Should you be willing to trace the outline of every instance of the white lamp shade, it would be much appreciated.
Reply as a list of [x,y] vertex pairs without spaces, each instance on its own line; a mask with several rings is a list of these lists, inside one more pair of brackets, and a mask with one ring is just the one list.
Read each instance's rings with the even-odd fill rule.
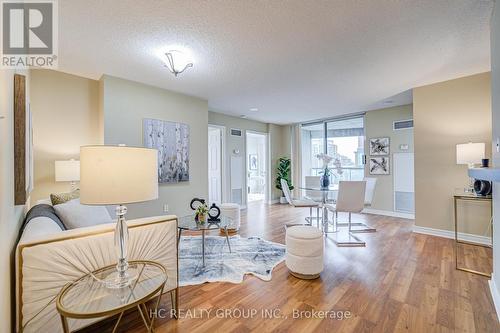
[[55,161],[55,180],[58,182],[63,182],[63,181],[67,182],[80,181],[80,161],[72,160],[65,160],[63,161]]
[[474,164],[481,163],[481,160],[485,158],[485,143],[468,143],[464,144],[457,144],[456,148],[456,152],[457,156],[456,155],[457,164],[467,164],[469,165]]
[[157,162],[158,154],[157,150],[144,148],[120,146],[83,146],[80,150],[81,173],[80,190],[80,203],[92,205],[123,204],[153,200],[158,197],[158,187]]

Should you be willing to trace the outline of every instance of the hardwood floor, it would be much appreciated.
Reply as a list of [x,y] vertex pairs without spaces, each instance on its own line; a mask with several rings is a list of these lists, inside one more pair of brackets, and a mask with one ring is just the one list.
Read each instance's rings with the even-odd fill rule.
[[[156,319],[156,332],[322,332],[500,332],[500,326],[496,316],[486,277],[455,270],[453,240],[412,233],[413,221],[367,214],[354,216],[354,220],[362,221],[377,228],[377,233],[359,235],[368,245],[364,248],[337,248],[328,237],[325,241],[325,269],[320,278],[312,281],[299,280],[289,275],[284,263],[274,268],[272,281],[266,282],[252,276],[247,276],[242,284],[214,283],[180,288],[180,307],[185,316],[190,312],[191,316],[203,314],[203,318]],[[284,223],[301,220],[307,215],[308,210],[282,205],[252,205],[242,216],[241,236],[257,236],[284,244],[285,236]],[[140,316],[134,310],[123,317],[119,332],[145,332]],[[473,261],[470,256],[478,255],[486,268],[491,267],[491,250],[479,250],[479,252],[469,251],[467,261]],[[312,310],[327,311],[329,316],[350,312],[349,318],[306,318]],[[239,309],[231,313],[235,317],[245,314],[251,318],[240,318],[226,319],[216,316],[217,309]],[[87,332],[111,331],[114,321],[108,320],[85,330]],[[164,295],[161,301],[161,308],[170,309],[170,296]],[[267,319],[262,316],[262,310],[274,311],[278,318]],[[212,309],[211,316],[207,316],[202,309]],[[302,311],[303,318],[293,318],[298,311]],[[251,317],[250,309],[256,309],[259,313]]]

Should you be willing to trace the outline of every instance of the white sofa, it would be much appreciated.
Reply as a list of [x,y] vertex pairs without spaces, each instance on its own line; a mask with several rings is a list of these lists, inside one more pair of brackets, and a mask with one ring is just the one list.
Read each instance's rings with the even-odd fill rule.
[[[90,271],[116,263],[113,233],[115,227],[113,223],[62,231],[55,221],[47,217],[36,217],[30,221],[24,230],[16,250],[16,298],[17,332],[62,332],[61,321],[55,306],[55,298],[63,286]],[[159,216],[128,221],[129,231],[129,260],[145,259],[159,262],[167,268],[168,279],[164,290],[171,293],[172,307],[178,309],[178,279],[177,216]],[[70,330],[78,329],[102,319],[95,320],[69,320]]]

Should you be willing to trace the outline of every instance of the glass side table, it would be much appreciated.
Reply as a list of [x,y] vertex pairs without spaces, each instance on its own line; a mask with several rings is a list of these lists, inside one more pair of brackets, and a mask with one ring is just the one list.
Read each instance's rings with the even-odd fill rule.
[[75,281],[64,286],[58,295],[56,301],[56,308],[60,315],[64,332],[69,333],[68,318],[77,319],[86,319],[108,317],[119,314],[112,332],[116,331],[125,311],[136,307],[148,332],[153,332],[154,318],[148,316],[147,302],[157,297],[154,310],[158,309],[159,304],[167,278],[166,270],[161,264],[151,261],[130,261],[129,265],[138,271],[138,277],[131,285],[124,288],[114,289],[107,288],[103,281],[106,276],[116,271],[116,265],[107,266],[85,275]]
[[205,237],[206,231],[211,230],[217,229],[224,230],[225,235],[229,250],[230,254],[232,252],[231,249],[229,238],[228,228],[232,225],[232,219],[228,217],[220,215],[219,221],[213,222],[208,221],[204,223],[200,223],[195,220],[195,215],[187,215],[189,216],[180,217],[178,220],[178,244],[180,243],[182,231],[184,230],[196,232],[201,232],[202,236],[202,263],[205,267]]
[[[455,245],[455,268],[459,270],[480,275],[491,278],[491,274],[487,272],[484,272],[463,267],[459,266],[458,254],[458,250],[459,244],[463,244],[487,248],[492,248],[493,240],[493,213],[492,196],[479,196],[473,193],[465,192],[461,193],[456,193],[453,195],[454,207],[454,226],[455,228],[454,233],[455,237],[454,241]],[[491,245],[482,244],[468,241],[460,240],[458,233],[458,205],[459,201],[489,202],[491,206],[490,233],[491,231]]]

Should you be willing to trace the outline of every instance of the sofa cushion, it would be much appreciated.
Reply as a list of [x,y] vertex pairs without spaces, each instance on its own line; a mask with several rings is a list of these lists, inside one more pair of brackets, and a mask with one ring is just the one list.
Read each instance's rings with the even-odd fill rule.
[[54,208],[57,214],[63,222],[67,229],[72,229],[107,223],[111,223],[112,220],[107,210],[104,206],[99,206],[81,205],[79,199],[74,199],[62,204],[55,205]]
[[72,200],[76,199],[80,197],[80,191],[81,190],[77,189],[76,190],[66,193],[50,194],[50,199],[53,206],[65,203],[71,200]]

